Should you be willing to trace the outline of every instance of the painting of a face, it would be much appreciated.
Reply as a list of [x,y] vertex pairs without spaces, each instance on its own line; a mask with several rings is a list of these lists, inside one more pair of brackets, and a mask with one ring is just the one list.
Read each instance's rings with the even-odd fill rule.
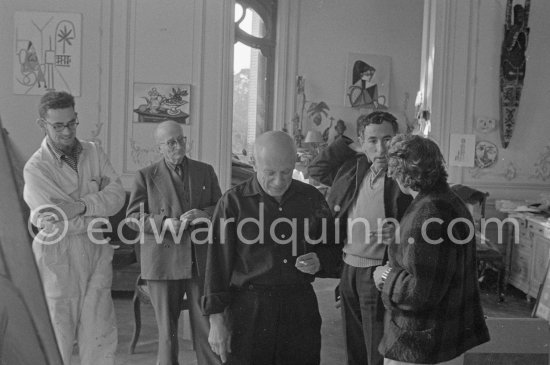
[[492,166],[496,163],[498,155],[498,147],[494,143],[487,141],[481,141],[476,144],[475,159],[475,165],[480,168],[487,168]]

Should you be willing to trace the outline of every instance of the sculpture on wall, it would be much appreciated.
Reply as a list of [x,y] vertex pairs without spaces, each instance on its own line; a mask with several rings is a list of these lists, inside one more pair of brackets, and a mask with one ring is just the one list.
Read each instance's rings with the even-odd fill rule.
[[528,20],[530,5],[530,0],[526,0],[525,5],[516,4],[513,8],[513,23],[511,17],[513,0],[507,0],[505,28],[505,33],[502,45],[500,71],[500,112],[501,122],[500,126],[501,134],[501,141],[504,148],[508,146],[513,133],[523,85],[526,67],[526,60],[525,53],[527,46],[529,33]]

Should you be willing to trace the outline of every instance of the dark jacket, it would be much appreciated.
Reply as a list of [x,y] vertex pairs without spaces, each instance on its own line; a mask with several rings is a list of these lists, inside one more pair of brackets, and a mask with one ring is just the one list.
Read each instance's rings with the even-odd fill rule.
[[[205,232],[205,225],[196,225],[186,229],[180,242],[175,242],[172,235],[167,230],[163,242],[157,242],[157,238],[162,231],[162,226],[164,218],[179,218],[185,211],[180,200],[180,196],[173,182],[169,168],[163,160],[137,171],[127,210],[127,218],[143,219],[144,225],[142,239],[144,243],[140,245],[141,274],[143,279],[152,280],[173,280],[190,278],[192,274],[192,255],[194,255],[199,275],[203,278],[206,262],[206,244],[191,244],[191,237],[202,240],[199,234],[194,235],[191,231]],[[203,210],[212,215],[216,204],[221,196],[221,192],[216,175],[211,165],[187,158],[187,175],[189,186],[189,205],[188,210],[196,208]],[[130,227],[135,230],[141,231],[135,223],[129,222]]]
[[[371,164],[365,154],[357,153],[347,146],[353,141],[345,136],[337,139],[317,156],[310,164],[308,168],[309,176],[330,187],[327,199],[330,208],[335,218],[340,218],[340,236],[344,241],[347,231],[347,222],[348,211],[356,200],[360,186],[370,168]],[[386,218],[393,218],[400,220],[411,201],[411,197],[402,193],[397,184],[393,179],[385,177],[384,186],[384,201]]]
[[[382,293],[382,299],[389,312],[383,338],[379,347],[380,352],[387,358],[404,362],[432,364],[451,360],[471,348],[488,341],[489,336],[480,302],[477,276],[476,257],[476,244],[472,217],[464,203],[449,188],[446,183],[427,193],[420,193],[410,205],[401,221],[400,241],[389,245],[389,259],[392,269],[385,282]],[[454,220],[455,224],[451,228],[452,235],[448,233],[448,226]],[[457,219],[467,220],[471,225],[458,221]],[[427,222],[429,218],[442,220]]]
[[[248,180],[228,190],[218,202],[213,218],[213,243],[208,245],[207,267],[205,281],[205,291],[202,303],[203,312],[208,315],[222,312],[231,302],[236,291],[252,285],[279,287],[309,284],[317,277],[334,276],[332,272],[337,272],[340,259],[339,249],[331,238],[333,221],[327,204],[322,194],[313,186],[294,180],[279,202],[262,190],[255,175]],[[316,252],[322,268],[315,276],[301,272],[295,267],[296,257],[311,252]]]

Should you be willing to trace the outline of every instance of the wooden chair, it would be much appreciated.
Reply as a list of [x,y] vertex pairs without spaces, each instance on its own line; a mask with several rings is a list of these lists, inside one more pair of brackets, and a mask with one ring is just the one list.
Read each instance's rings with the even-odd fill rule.
[[[134,354],[136,345],[138,341],[141,330],[141,303],[151,304],[151,301],[147,286],[146,281],[139,275],[136,281],[134,294],[133,298],[134,320],[134,330],[131,342],[130,340],[129,354]],[[185,297],[182,303],[181,310],[182,311],[189,309],[189,302]],[[193,343],[191,340],[192,345],[193,347]]]
[[485,207],[487,198],[489,193],[480,191],[460,184],[451,185],[451,188],[466,204],[469,208],[473,216],[476,230],[476,254],[478,266],[478,279],[480,283],[484,282],[490,269],[497,273],[497,294],[500,302],[504,301],[505,295],[505,258],[503,253],[496,244],[481,234],[480,228],[485,215]]

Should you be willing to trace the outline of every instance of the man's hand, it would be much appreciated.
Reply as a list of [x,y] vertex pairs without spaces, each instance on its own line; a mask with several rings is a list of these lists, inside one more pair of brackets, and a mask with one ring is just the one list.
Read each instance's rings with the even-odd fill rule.
[[110,184],[110,178],[107,176],[103,176],[100,178],[99,185],[99,191],[102,191],[106,186]]
[[313,275],[320,270],[320,262],[318,257],[316,253],[312,252],[299,256],[296,260],[295,267],[300,271],[309,274]]
[[210,220],[210,216],[205,211],[198,209],[192,209],[180,215],[180,221],[185,222],[185,227],[186,229],[188,225],[193,225],[201,222],[197,222],[194,220],[201,218]]
[[210,326],[208,341],[213,352],[218,355],[223,363],[227,362],[227,357],[231,350],[231,334],[229,329],[227,323],[224,313],[218,313],[216,314],[212,314],[209,316]]
[[[50,212],[56,215],[59,221],[63,220],[64,216],[66,216],[66,220],[70,220],[84,213],[85,209],[84,203],[80,201],[67,202],[57,198],[52,198],[51,202],[55,205],[55,207],[51,207],[41,210],[41,213]],[[62,212],[62,214],[58,213]]]
[[[163,228],[165,228],[167,232],[172,232],[177,235],[179,231],[180,233],[181,225],[184,223],[178,219],[174,218],[166,218],[163,223]],[[187,227],[183,227],[184,230]]]
[[54,215],[50,213],[41,213],[38,218],[37,221],[37,227],[45,233],[48,234],[54,233],[56,228],[55,224],[59,219],[57,215]]
[[373,274],[373,279],[375,283],[376,288],[380,291],[382,291],[384,284],[384,280],[382,279],[382,275],[385,271],[389,269],[390,267],[388,263],[385,264],[387,265],[382,266],[378,266],[375,270]]
[[393,223],[386,222],[383,226],[381,230],[373,231],[370,232],[370,237],[371,243],[385,244],[387,245],[395,242],[395,234],[396,228]]

